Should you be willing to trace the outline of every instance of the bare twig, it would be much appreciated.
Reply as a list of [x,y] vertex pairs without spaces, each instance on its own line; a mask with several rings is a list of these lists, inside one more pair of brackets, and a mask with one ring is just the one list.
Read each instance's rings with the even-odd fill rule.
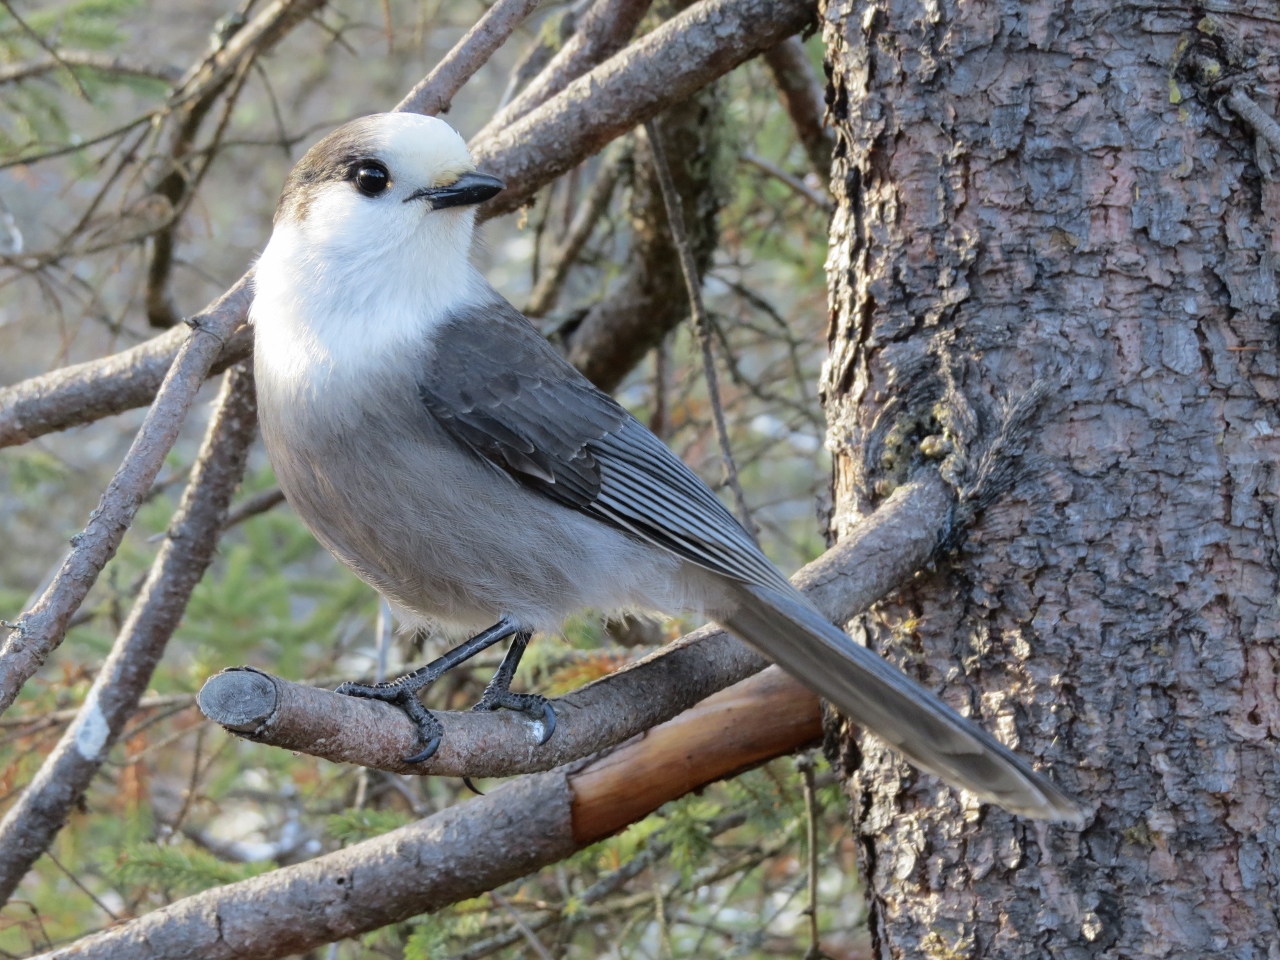
[[570,83],[622,49],[628,41],[651,4],[651,0],[597,0],[577,21],[574,33],[541,72],[512,100],[500,109],[475,138],[481,140],[500,131],[556,95]]
[[85,529],[72,540],[73,549],[39,600],[21,616],[0,652],[0,714],[12,704],[23,684],[37,671],[52,650],[62,642],[69,621],[120,544],[178,435],[190,406],[231,332],[241,323],[249,298],[248,285],[244,279],[190,323],[192,328],[182,344],[130,449],[102,496]]
[[829,181],[834,138],[824,122],[825,105],[822,90],[815,78],[803,42],[792,36],[765,52],[764,57],[778,88],[780,99],[792,122],[793,126],[814,170],[826,185]]
[[447,112],[454,96],[474,73],[489,60],[492,55],[537,5],[540,0],[497,0],[428,76],[415,86],[395,108],[395,112],[410,112],[431,115]]
[[537,955],[544,960],[553,960],[552,956],[533,931],[524,921],[519,914],[505,898],[494,889],[488,894],[511,918],[517,929]]
[[[509,712],[438,712],[445,733],[438,753],[425,763],[409,765],[401,759],[417,746],[416,728],[403,712],[388,705],[294,684],[253,670],[227,671],[208,680],[198,700],[206,715],[249,739],[335,761],[355,763],[397,773],[482,777],[503,777],[553,768],[618,744],[693,706],[714,692],[762,670],[767,661],[721,630],[705,627],[652,655],[555,701],[558,723],[555,735],[541,747],[527,717]],[[828,617],[843,623],[910,577],[930,556],[955,501],[953,491],[932,474],[895,492],[880,509],[853,527],[838,545],[798,573],[793,580]],[[642,796],[645,791],[638,778],[628,785],[628,796]]]
[[179,79],[183,72],[179,67],[137,63],[118,56],[91,51],[73,50],[58,48],[55,57],[7,65],[0,69],[0,85],[15,83],[43,75],[64,67],[79,68],[110,75],[142,77],[172,83]]
[[224,531],[272,509],[286,500],[282,491],[277,487],[262,491],[247,498],[233,507],[228,513],[223,526]]
[[[817,700],[775,667],[728,690],[643,737],[589,763],[517,779],[485,795],[384,835],[304,863],[202,893],[42,956],[42,960],[191,960],[238,960],[246,955],[262,960],[300,953],[481,894],[564,858],[640,819],[667,801],[812,742],[822,732]],[[653,771],[669,764],[674,753],[680,755],[679,775],[654,780],[638,798],[633,770]]]
[[[31,728],[28,733],[35,729],[67,723],[75,719],[79,712],[79,707],[48,711],[37,716],[15,716],[11,714],[0,719],[0,729],[15,728]],[[195,694],[167,694],[144,697],[138,703],[137,710],[163,709],[178,706],[194,706]]]
[[0,902],[6,900],[70,815],[137,706],[191,594],[211,560],[233,491],[242,478],[256,423],[252,374],[239,366],[228,373],[191,478],[142,591],[76,718],[22,795],[0,822]]
[[818,817],[813,758],[809,755],[802,755],[795,763],[801,774],[806,815],[806,846],[808,903],[804,912],[808,918],[810,944],[803,960],[827,960],[826,955],[821,951],[817,909],[818,899],[818,886],[817,821]]
[[17,12],[9,0],[0,0],[0,4],[17,23],[20,29],[39,45],[55,62],[67,72],[84,100],[89,103],[91,99],[80,78],[71,67],[62,58],[58,51],[37,31],[32,28]]
[[784,170],[754,153],[747,151],[742,156],[743,161],[776,179],[798,195],[823,211],[829,213],[834,209],[831,199]]
[[542,272],[525,308],[525,314],[534,317],[541,317],[553,306],[572,266],[580,255],[600,219],[607,210],[620,176],[624,159],[620,151],[605,158],[586,198],[579,206],[564,240],[553,253],[549,267]]
[[741,486],[731,446],[721,401],[712,345],[712,334],[701,292],[701,281],[687,235],[680,198],[675,188],[659,132],[654,124],[648,123],[645,128],[667,214],[668,222],[686,284],[692,322],[700,345],[705,382],[721,453],[726,480],[734,495],[741,521],[752,538],[758,540],[758,532]]
[[[592,305],[568,334],[565,346],[568,359],[601,389],[612,392],[645,356],[660,345],[688,316],[687,298],[671,295],[685,283],[667,220],[666,207],[650,150],[642,138],[636,144],[627,214],[630,220],[629,255],[625,270],[603,299]],[[675,162],[669,167],[685,212],[685,225],[699,270],[708,268],[719,241],[718,216],[725,198],[722,178],[717,174],[725,144],[725,119],[722,99],[714,89],[706,89],[672,107],[654,119]]]

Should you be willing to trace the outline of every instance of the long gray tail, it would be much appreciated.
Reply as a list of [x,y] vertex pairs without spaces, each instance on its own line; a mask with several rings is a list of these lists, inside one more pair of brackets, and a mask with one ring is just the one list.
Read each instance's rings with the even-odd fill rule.
[[832,625],[797,592],[762,585],[734,583],[739,608],[722,621],[726,627],[824,697],[851,720],[879,736],[918,767],[1014,813],[1037,819],[1079,823],[1083,817],[1077,805],[1045,778],[982,729],[962,717],[906,675]]

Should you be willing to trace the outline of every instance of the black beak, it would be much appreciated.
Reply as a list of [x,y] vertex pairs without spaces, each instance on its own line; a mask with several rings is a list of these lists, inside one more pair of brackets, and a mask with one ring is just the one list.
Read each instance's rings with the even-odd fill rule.
[[505,188],[504,182],[497,178],[483,173],[474,172],[465,174],[450,185],[432,188],[423,188],[412,193],[405,201],[426,200],[430,203],[433,210],[437,210],[452,207],[479,204],[495,196]]

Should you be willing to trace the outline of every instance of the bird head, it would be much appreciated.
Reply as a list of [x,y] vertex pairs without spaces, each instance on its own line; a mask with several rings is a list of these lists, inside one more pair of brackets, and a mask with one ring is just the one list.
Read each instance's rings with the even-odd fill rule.
[[255,299],[250,318],[258,332],[259,352],[271,352],[272,362],[295,366],[314,362],[324,367],[372,365],[421,339],[455,305],[474,299],[483,283],[469,261],[476,206],[504,189],[499,179],[478,172],[461,136],[442,120],[404,113],[370,115],[345,124],[313,146],[291,171],[276,209],[272,236],[255,267]]
[[314,248],[357,247],[366,255],[377,253],[377,248],[395,249],[435,247],[451,251],[468,250],[477,205],[500,192],[504,185],[500,179],[478,172],[462,137],[441,119],[405,113],[369,115],[347,123],[314,145],[292,170],[274,213],[277,232],[283,227],[302,233]]

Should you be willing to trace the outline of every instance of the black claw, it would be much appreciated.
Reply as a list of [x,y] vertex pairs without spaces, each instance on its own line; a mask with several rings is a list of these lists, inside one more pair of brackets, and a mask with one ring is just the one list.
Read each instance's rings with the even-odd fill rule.
[[426,747],[418,753],[402,757],[404,763],[411,764],[415,764],[423,762],[431,758],[437,751],[442,740],[442,736],[436,735],[428,742]]
[[420,741],[426,746],[420,751],[403,758],[404,763],[417,764],[431,758],[439,748],[443,733],[442,725],[417,699],[416,693],[429,685],[449,670],[518,630],[517,624],[505,617],[494,626],[471,638],[425,666],[394,681],[371,684],[344,682],[335,689],[338,694],[387,702],[401,709],[415,723]]
[[462,777],[462,781],[467,788],[473,793],[479,796],[485,796],[485,793],[476,787],[469,777]]
[[554,732],[556,727],[556,715],[550,703],[547,702],[543,704],[543,715],[542,720],[544,728],[543,734],[539,741],[539,745],[546,744]]

